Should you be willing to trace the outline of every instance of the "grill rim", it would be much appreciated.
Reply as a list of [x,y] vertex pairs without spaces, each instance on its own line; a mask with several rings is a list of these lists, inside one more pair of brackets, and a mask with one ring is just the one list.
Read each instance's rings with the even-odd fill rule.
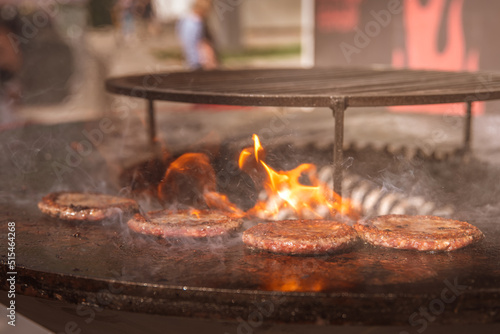
[[[440,292],[430,289],[424,293],[409,293],[402,290],[389,293],[376,291],[356,292],[334,292],[330,293],[304,292],[260,291],[242,289],[235,290],[220,288],[188,287],[135,282],[64,274],[54,272],[29,269],[20,266],[18,270],[16,285],[26,287],[22,289],[16,288],[16,294],[68,303],[123,312],[133,312],[164,316],[178,316],[186,318],[233,320],[241,317],[245,319],[255,312],[258,303],[272,303],[275,311],[264,319],[266,323],[280,322],[301,324],[316,323],[320,318],[324,324],[332,325],[393,326],[408,325],[408,316],[423,305],[428,305]],[[497,315],[489,313],[486,317],[481,308],[485,299],[490,303],[498,296],[498,290],[481,289],[469,291],[464,289],[459,296],[461,304],[468,304],[477,307],[466,311],[482,317],[467,314],[464,318],[447,309],[433,323],[445,325],[452,324],[482,325],[498,323]],[[0,266],[0,275],[9,270],[4,266]],[[109,291],[110,287],[121,292],[115,293]],[[360,307],[364,308],[366,312],[359,312]],[[6,291],[7,281],[2,288]],[[7,298],[0,296],[0,302]],[[296,312],[297,307],[303,311]]]
[[[346,99],[346,107],[372,107],[470,102],[500,99],[500,75],[490,72],[454,72],[367,67],[351,68],[332,67],[305,69],[298,68],[278,69],[268,69],[265,73],[279,75],[275,78],[269,77],[260,83],[248,84],[248,82],[258,81],[263,72],[263,69],[227,70],[150,73],[110,78],[106,80],[105,87],[108,92],[123,95],[151,100],[159,100],[177,102],[247,106],[308,107],[331,107],[335,100]],[[331,76],[352,76],[354,81],[371,80],[370,91],[353,93],[351,89],[361,89],[347,81],[350,87],[339,87],[327,93],[323,87],[311,87],[313,92],[317,88],[318,93],[307,94],[308,89],[302,93],[294,88],[294,84],[308,84],[311,75],[326,75],[321,82],[329,82]],[[280,86],[289,85],[292,90],[266,94],[262,92],[261,84]],[[400,82],[391,82],[398,78],[406,78],[406,82],[417,83],[416,90],[408,92],[398,91],[401,86]],[[377,76],[381,74],[389,76],[382,81],[387,85],[376,90]],[[219,80],[227,80],[229,75],[230,80],[212,90],[211,85]],[[155,80],[165,83],[169,76],[173,79],[165,86],[150,84]],[[186,87],[197,84],[194,90]],[[439,79],[439,87],[436,87],[435,79]],[[238,82],[230,81],[238,76]],[[179,89],[167,85],[179,85]],[[339,77],[339,81],[349,80]],[[462,88],[457,91],[457,84]],[[230,91],[236,89],[244,92]]]

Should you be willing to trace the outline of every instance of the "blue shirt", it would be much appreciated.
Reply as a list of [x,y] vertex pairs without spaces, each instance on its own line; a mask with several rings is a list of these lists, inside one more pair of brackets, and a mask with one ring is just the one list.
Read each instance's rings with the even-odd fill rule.
[[176,28],[178,36],[181,42],[181,45],[183,49],[187,64],[190,69],[198,69],[202,67],[202,63],[201,58],[198,47],[200,42],[203,38],[203,22],[198,16],[191,14],[184,17],[178,21]]

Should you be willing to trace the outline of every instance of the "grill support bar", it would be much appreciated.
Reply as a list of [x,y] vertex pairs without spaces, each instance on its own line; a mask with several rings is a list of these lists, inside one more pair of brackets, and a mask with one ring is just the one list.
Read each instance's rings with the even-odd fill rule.
[[333,158],[333,188],[336,193],[340,196],[342,196],[342,177],[343,173],[342,169],[343,157],[343,147],[344,125],[344,112],[346,109],[346,103],[345,98],[339,98],[333,97],[331,107],[335,121],[335,134]]
[[464,143],[463,152],[465,153],[469,153],[471,148],[471,144],[472,114],[472,101],[467,101],[466,104],[465,126],[464,139]]
[[154,100],[152,99],[148,99],[148,131],[150,143],[152,146],[156,141],[156,122],[155,117]]

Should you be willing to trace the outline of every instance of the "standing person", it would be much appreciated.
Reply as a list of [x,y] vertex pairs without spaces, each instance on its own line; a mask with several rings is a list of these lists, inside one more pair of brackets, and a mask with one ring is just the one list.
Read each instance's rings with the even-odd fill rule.
[[[15,46],[11,39],[11,36],[20,34],[20,24],[17,15],[7,21],[0,17],[0,126],[19,121],[19,117],[16,115],[17,105],[19,101],[21,92],[20,87],[19,73],[22,66],[22,51],[19,45]],[[0,6],[0,11],[3,9]]]
[[192,6],[190,13],[178,21],[177,32],[181,43],[188,67],[193,70],[202,69],[214,69],[218,64],[217,57],[212,37],[209,31],[206,21],[208,15],[211,9],[211,0],[195,0]]
[[151,35],[155,34],[156,30],[155,25],[155,15],[153,7],[152,0],[138,0],[135,6],[135,10],[141,24],[141,33],[145,35]]
[[114,7],[115,16],[119,25],[121,29],[123,39],[127,42],[131,41],[134,37],[135,33],[135,26],[134,7],[135,3],[134,0],[117,0]]

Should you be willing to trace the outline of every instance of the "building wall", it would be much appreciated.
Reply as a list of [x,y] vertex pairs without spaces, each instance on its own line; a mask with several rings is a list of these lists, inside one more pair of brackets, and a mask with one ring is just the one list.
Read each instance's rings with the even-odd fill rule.
[[251,30],[262,29],[300,28],[301,18],[301,0],[245,0],[241,5],[241,16],[242,28]]
[[[315,66],[361,66],[380,64],[400,68],[454,71],[500,70],[500,48],[496,42],[498,33],[498,14],[500,10],[500,1],[483,0],[315,0]],[[463,114],[464,106],[447,105],[424,107],[406,107],[406,111],[426,111],[434,113]],[[474,110],[479,113],[484,109],[480,105]]]

